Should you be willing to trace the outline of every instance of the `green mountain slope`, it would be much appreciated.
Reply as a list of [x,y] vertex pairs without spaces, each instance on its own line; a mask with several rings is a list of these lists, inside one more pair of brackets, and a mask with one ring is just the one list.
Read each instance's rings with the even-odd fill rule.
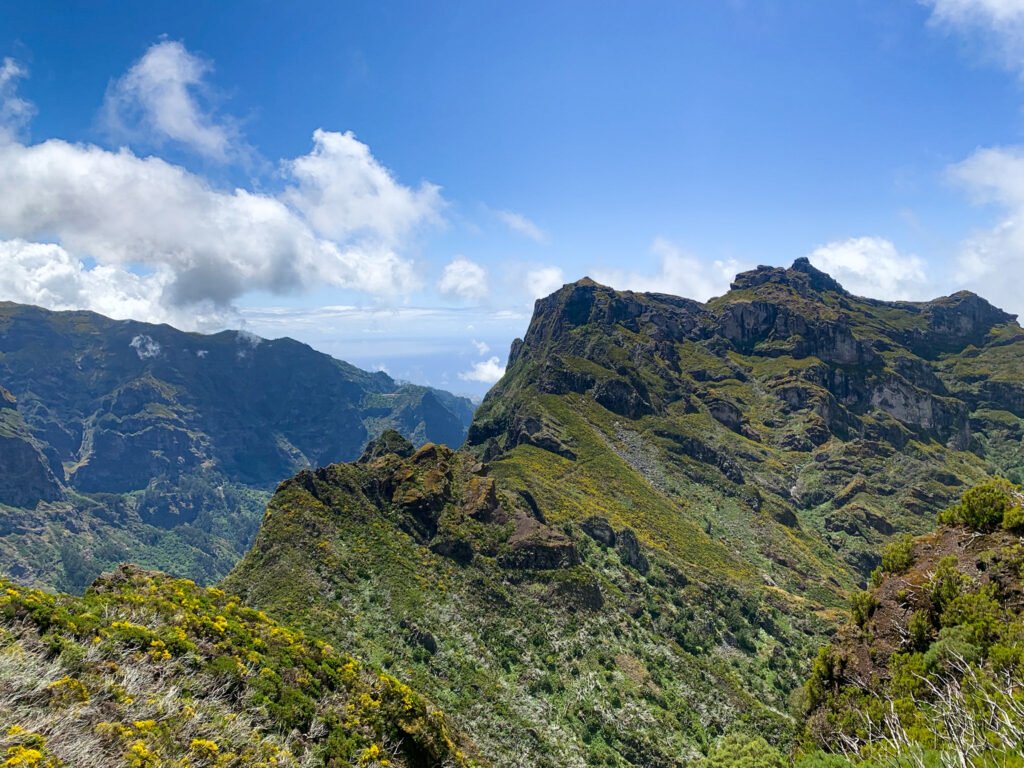
[[[898,530],[923,531],[965,485],[992,470],[1020,474],[1024,385],[1019,376],[1024,334],[1013,318],[968,292],[926,303],[888,303],[854,297],[802,259],[790,269],[762,267],[737,277],[730,292],[706,305],[670,296],[619,293],[585,279],[539,302],[525,341],[515,343],[506,375],[484,401],[469,432],[468,445],[478,454],[494,460],[497,475],[518,477],[537,496],[574,518],[589,504],[604,505],[616,521],[635,517],[636,496],[606,487],[610,476],[601,462],[618,460],[622,470],[609,473],[637,484],[681,518],[702,526],[747,564],[785,582],[795,572],[815,573],[815,559],[839,558],[864,577],[878,562],[879,547]],[[693,536],[675,537],[651,520],[640,531],[649,544],[678,550],[695,542]],[[583,484],[589,491],[570,505],[562,488]]]
[[528,333],[513,345],[508,370],[477,412],[462,452],[427,446],[415,452],[395,434],[371,445],[360,462],[302,473],[278,488],[253,548],[226,581],[229,588],[273,615],[340,643],[412,682],[443,707],[488,758],[499,765],[686,765],[726,731],[753,730],[785,748],[801,726],[789,702],[817,647],[841,620],[847,592],[876,567],[883,544],[902,531],[927,531],[937,512],[987,472],[1019,473],[1023,384],[1018,379],[1024,336],[1014,318],[966,292],[927,303],[885,303],[853,296],[800,259],[789,270],[764,267],[738,276],[730,293],[705,305],[671,296],[618,292],[583,279],[538,302]]
[[806,690],[807,734],[811,743],[832,752],[846,752],[850,760],[835,765],[958,765],[976,768],[1024,765],[1024,549],[1024,495],[1019,487],[1000,479],[974,488],[941,518],[946,524],[930,535],[899,541],[889,548],[871,589],[854,597],[853,622],[819,655]]
[[[416,451],[393,432],[371,445],[361,462],[307,471],[281,485],[271,502],[255,546],[224,584],[246,602],[352,651],[405,680],[437,702],[472,739],[484,757],[501,766],[685,765],[717,731],[741,720],[783,742],[794,727],[785,704],[827,627],[829,614],[801,597],[758,583],[730,552],[696,529],[703,542],[679,555],[642,548],[633,529],[595,517],[576,524],[552,522],[543,506],[521,487],[496,477],[472,455],[429,444]],[[698,547],[706,559],[702,566],[689,559]]]
[[55,312],[0,302],[0,382],[14,396],[16,409],[0,408],[31,443],[0,443],[0,450],[17,451],[20,444],[24,473],[5,463],[8,490],[0,489],[0,554],[5,571],[23,581],[80,590],[103,569],[125,559],[206,581],[221,577],[248,547],[270,492],[277,483],[300,469],[357,457],[369,437],[393,426],[415,440],[461,444],[474,407],[468,400],[428,388],[397,383],[385,374],[365,372],[289,339],[267,340],[233,331],[210,335],[183,333],[170,327],[112,320],[87,312]]
[[125,567],[98,580],[83,597],[55,596],[0,580],[0,763],[13,768],[201,767],[340,766],[476,766],[439,710],[402,683],[239,604],[237,599],[219,590],[198,588],[194,583]]

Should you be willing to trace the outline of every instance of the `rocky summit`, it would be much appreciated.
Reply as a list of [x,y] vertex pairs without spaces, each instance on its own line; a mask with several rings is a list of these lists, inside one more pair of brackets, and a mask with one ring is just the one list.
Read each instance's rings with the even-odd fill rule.
[[[623,293],[583,279],[540,301],[525,339],[514,344],[507,374],[485,400],[468,434],[469,449],[528,481],[538,499],[556,494],[564,477],[586,477],[593,452],[615,455],[620,469],[646,485],[660,500],[709,530],[772,576],[778,568],[799,572],[811,551],[792,548],[793,536],[808,535],[863,578],[877,565],[880,546],[896,532],[927,530],[935,511],[956,497],[964,485],[992,471],[1020,479],[1024,384],[1018,375],[1024,354],[1024,334],[1014,318],[967,291],[929,302],[882,302],[850,295],[836,281],[801,258],[789,269],[762,267],[737,276],[728,294],[704,304],[665,295]],[[517,468],[538,450],[555,454],[564,461],[546,461],[553,471],[531,475]],[[636,513],[611,499],[613,516],[624,520]]]
[[224,575],[251,542],[270,491],[280,481],[305,467],[357,458],[369,438],[392,426],[419,444],[429,441],[461,444],[473,410],[471,402],[438,390],[396,382],[384,373],[367,373],[289,339],[267,340],[235,330],[209,335],[182,332],[167,326],[113,320],[88,312],[52,312],[28,306],[0,302],[0,444],[0,569],[24,581],[80,590],[105,568],[127,559],[207,582]]

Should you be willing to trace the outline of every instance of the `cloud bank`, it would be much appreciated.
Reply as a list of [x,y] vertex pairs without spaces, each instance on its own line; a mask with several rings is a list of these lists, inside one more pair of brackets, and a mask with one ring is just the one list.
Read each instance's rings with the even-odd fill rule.
[[708,262],[686,252],[667,239],[658,237],[651,245],[651,252],[658,258],[659,270],[653,273],[645,273],[614,269],[597,270],[592,277],[599,282],[623,290],[664,293],[703,301],[726,292],[734,276],[744,269],[736,260],[717,260]]
[[148,141],[158,146],[169,140],[195,151],[208,158],[222,162],[238,152],[239,137],[237,128],[230,119],[218,121],[206,103],[211,92],[205,78],[213,69],[211,62],[192,54],[179,41],[162,41],[150,47],[124,76],[112,82],[108,89],[103,108],[103,115],[108,128],[117,138]]
[[[278,194],[240,188],[218,189],[202,176],[157,157],[140,157],[128,148],[113,150],[54,139],[35,144],[22,143],[10,128],[0,133],[0,256],[8,268],[0,283],[4,297],[55,308],[84,307],[119,317],[176,322],[188,328],[234,315],[234,302],[247,293],[289,294],[324,285],[385,297],[405,296],[422,285],[413,261],[403,254],[420,227],[441,223],[444,204],[439,188],[426,182],[415,189],[401,184],[353,134],[316,130],[309,154],[283,162],[284,186]],[[209,120],[196,106],[189,88],[201,83],[208,67],[190,56],[180,44],[163,42],[154,46],[110,91],[120,111],[134,104],[140,121],[162,135],[217,158],[228,153],[232,134]],[[14,89],[25,71],[7,59],[0,74],[0,112],[7,126],[17,127],[33,111]]]
[[930,287],[926,275],[926,263],[916,255],[900,253],[891,241],[880,237],[855,237],[822,245],[807,255],[814,266],[828,273],[853,294],[867,297],[890,300],[928,299]]

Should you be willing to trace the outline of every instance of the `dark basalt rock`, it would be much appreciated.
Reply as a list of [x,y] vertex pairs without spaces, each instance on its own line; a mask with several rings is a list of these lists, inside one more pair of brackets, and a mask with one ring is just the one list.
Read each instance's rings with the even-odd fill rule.
[[627,527],[617,533],[615,547],[623,563],[633,568],[645,576],[649,571],[650,566],[648,561],[641,550],[639,541],[632,529]]
[[606,519],[594,516],[588,518],[581,523],[581,527],[584,532],[593,539],[606,547],[614,547],[616,543],[616,535],[614,530]]
[[497,558],[500,566],[510,569],[523,570],[547,570],[572,567],[579,562],[575,546],[570,538],[532,518],[521,518],[516,521],[515,530],[508,543],[508,550]]
[[589,612],[597,612],[604,606],[604,599],[598,583],[593,577],[569,578],[557,580],[549,587],[545,595],[545,601],[551,605],[572,611],[581,610]]
[[400,433],[392,429],[387,429],[379,436],[369,442],[358,460],[359,463],[366,463],[386,455],[393,454],[401,458],[407,458],[415,453],[415,446]]
[[432,633],[421,629],[415,624],[407,619],[402,619],[399,623],[400,628],[405,630],[407,639],[411,644],[421,647],[431,655],[435,655],[438,649],[438,645],[436,639]]
[[624,416],[631,419],[636,419],[645,414],[653,412],[652,406],[641,394],[632,383],[624,379],[615,378],[602,381],[593,389],[593,397],[601,405],[614,413]]
[[461,565],[467,565],[472,562],[475,554],[471,544],[463,539],[457,538],[439,538],[431,542],[430,548],[434,553],[453,560]]

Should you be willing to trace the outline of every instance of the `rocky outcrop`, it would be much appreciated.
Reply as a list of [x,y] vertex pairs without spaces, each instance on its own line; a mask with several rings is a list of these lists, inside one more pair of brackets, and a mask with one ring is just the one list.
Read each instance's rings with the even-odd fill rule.
[[63,489],[39,445],[34,439],[17,410],[16,398],[7,390],[0,386],[0,503],[17,507],[34,507],[41,501],[52,501],[63,497]]

